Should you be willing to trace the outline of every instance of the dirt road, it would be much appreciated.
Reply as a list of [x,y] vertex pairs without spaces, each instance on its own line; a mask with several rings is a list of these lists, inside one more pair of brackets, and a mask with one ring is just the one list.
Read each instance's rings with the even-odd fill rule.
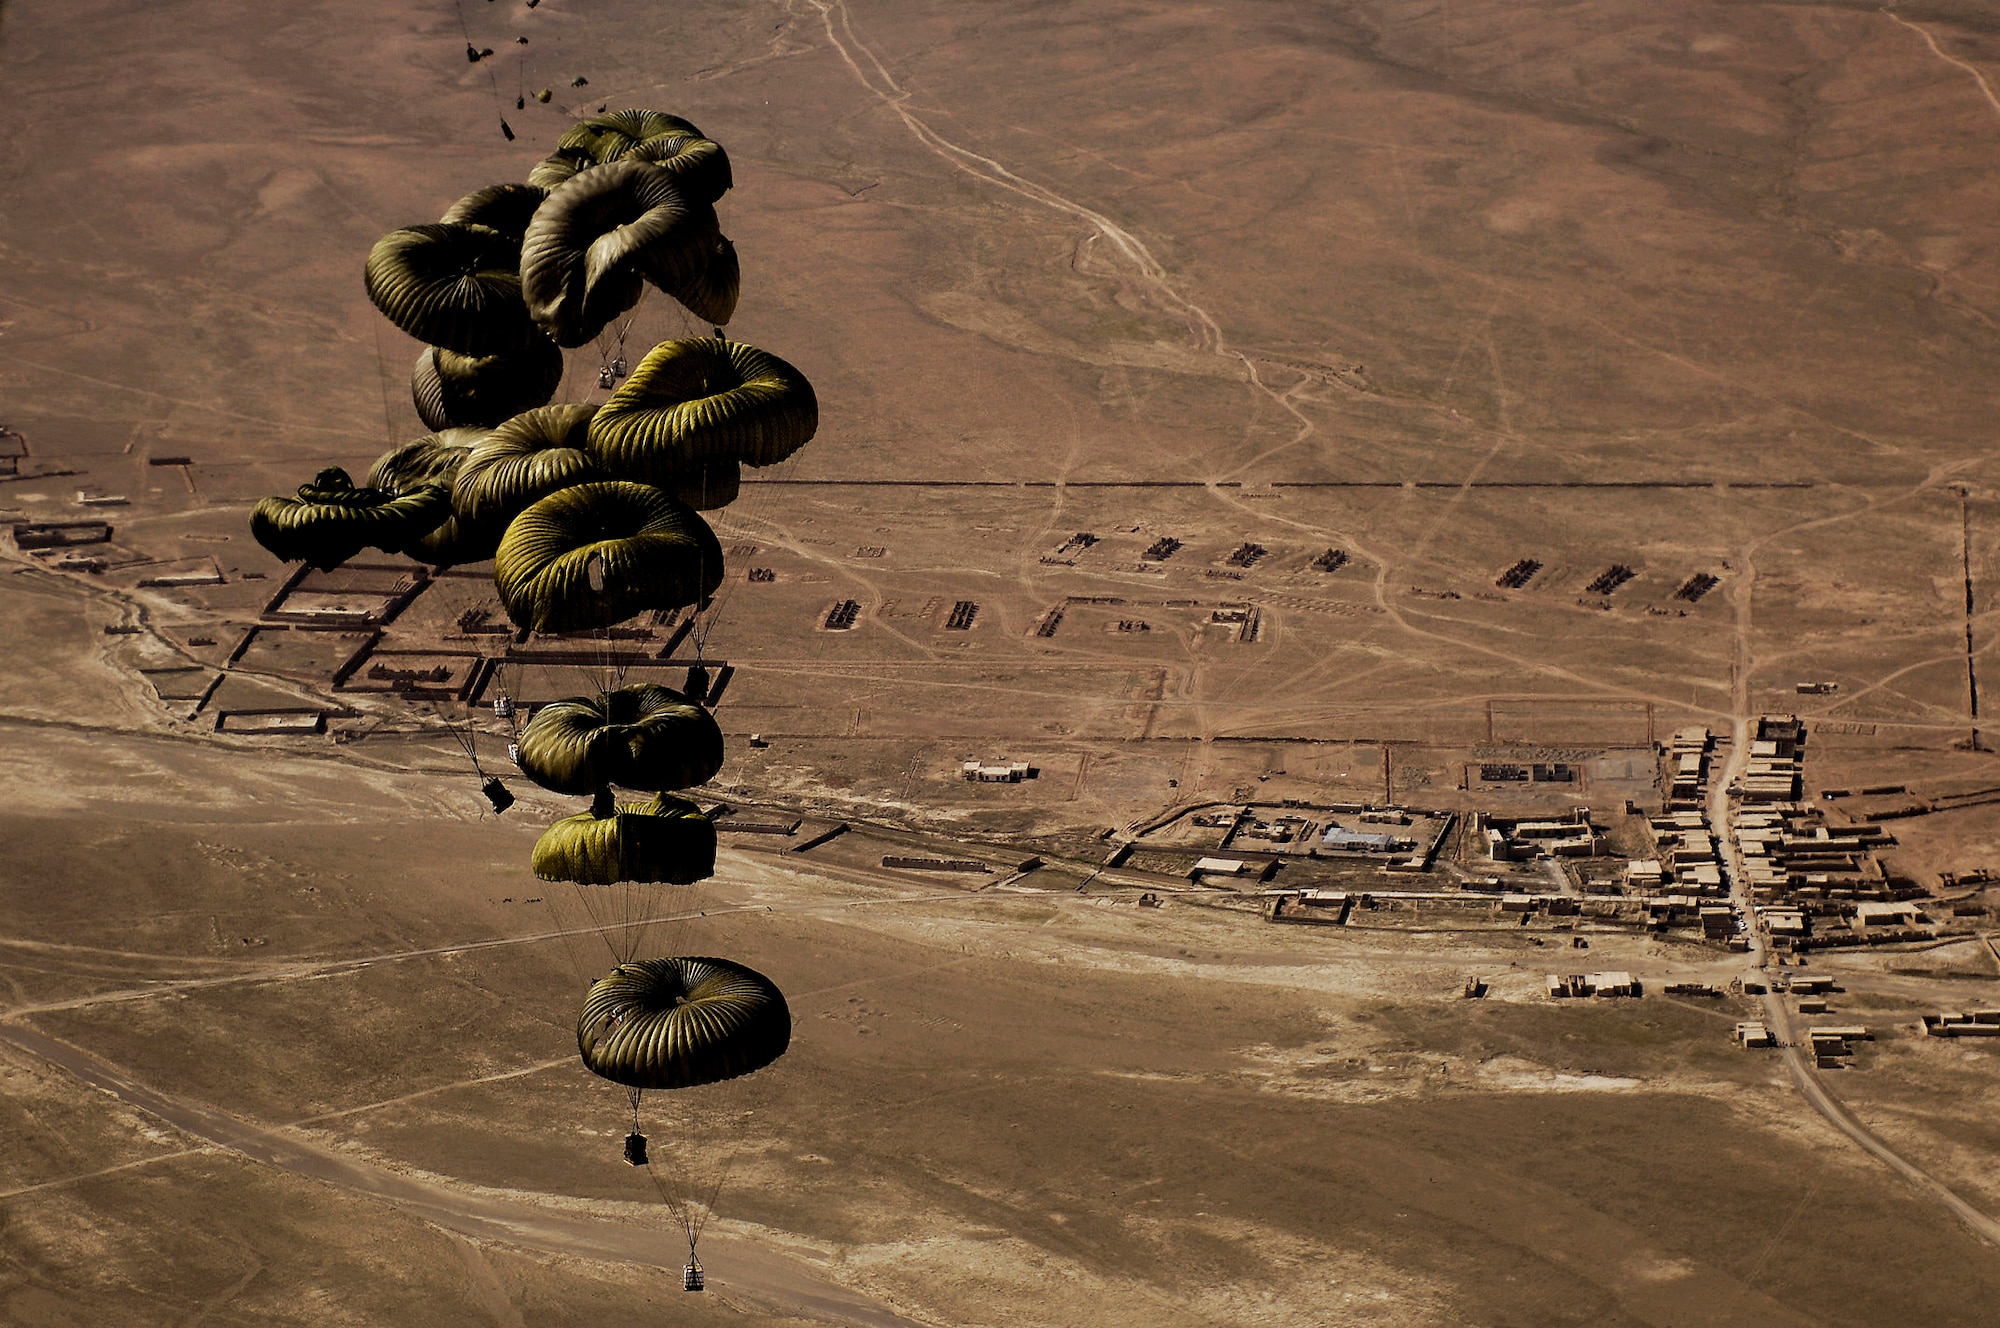
[[[442,1229],[469,1237],[556,1253],[658,1268],[662,1277],[678,1279],[684,1255],[679,1234],[669,1223],[643,1225],[563,1211],[523,1198],[459,1190],[322,1148],[288,1133],[154,1090],[83,1049],[18,1025],[0,1026],[0,1041],[53,1065],[192,1136],[263,1164],[377,1199]],[[860,1328],[922,1328],[918,1322],[836,1285],[801,1259],[713,1229],[702,1242],[710,1290],[723,1298],[740,1300],[767,1311]]]

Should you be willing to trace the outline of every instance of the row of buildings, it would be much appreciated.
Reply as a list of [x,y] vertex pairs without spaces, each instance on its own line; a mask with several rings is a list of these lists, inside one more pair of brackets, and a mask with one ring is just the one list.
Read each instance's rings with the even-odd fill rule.
[[1822,807],[1801,800],[1806,733],[1797,717],[1764,716],[1758,721],[1747,766],[1735,787],[1729,828],[1741,859],[1743,878],[1760,929],[1766,933],[1774,950],[1784,951],[1925,937],[1930,920],[1913,901],[1923,893],[1915,883],[1891,881],[1877,855],[1896,841],[1877,824],[1830,825]]

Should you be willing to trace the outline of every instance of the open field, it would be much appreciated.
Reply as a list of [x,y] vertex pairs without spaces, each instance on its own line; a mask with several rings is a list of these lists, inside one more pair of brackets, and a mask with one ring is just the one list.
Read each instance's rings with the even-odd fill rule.
[[[1998,1006],[1993,894],[1976,872],[2000,868],[2000,776],[1977,707],[2000,637],[2000,480],[1991,445],[2000,359],[2000,14],[1981,4],[1584,6],[803,0],[750,4],[14,1],[0,11],[0,540],[0,1312],[7,1324],[719,1324],[1984,1324],[1997,1291],[1993,1044],[1919,1037],[1920,1014]],[[719,207],[745,270],[734,334],[804,368],[823,406],[819,437],[715,516],[730,576],[699,646],[733,670],[715,704],[731,753],[712,795],[802,831],[726,833],[716,880],[660,895],[651,948],[743,958],[790,996],[795,1043],[747,1099],[652,1124],[689,1167],[724,1168],[705,1299],[678,1291],[679,1239],[650,1188],[616,1161],[625,1099],[574,1063],[573,1002],[605,957],[582,899],[528,875],[528,846],[568,801],[532,789],[496,820],[440,719],[473,720],[481,760],[504,768],[495,694],[539,701],[593,684],[573,642],[512,642],[483,569],[432,577],[399,558],[296,584],[246,533],[249,504],[422,434],[405,383],[418,348],[368,304],[359,268],[375,238],[527,168],[600,103],[685,113],[729,148],[737,185]],[[1871,1027],[1843,1070],[1731,1044],[1736,1020],[1792,1025],[1795,996],[1660,994],[1782,972],[1761,934],[1743,952],[1638,924],[1392,901],[1414,879],[1436,894],[1481,874],[1470,813],[1526,820],[1590,805],[1620,858],[1649,854],[1674,729],[1714,730],[1708,820],[1720,830],[1759,714],[1807,722],[1803,797],[1895,835],[1872,869],[1938,897],[1950,934],[1784,962],[1838,980],[1827,1014]],[[1384,895],[1339,926],[1272,926],[1252,887],[1195,889],[1179,859],[1230,847],[1196,809],[1406,804],[1447,835],[1422,875],[1295,857],[1274,879]],[[1547,1000],[1543,974],[1579,966],[1641,975],[1641,1000]],[[634,627],[634,674],[677,683],[694,646],[671,620]],[[700,330],[652,295],[621,349]],[[610,341],[572,353],[562,400],[592,400]],[[1549,858],[1507,869],[1508,890],[1578,891]],[[970,782],[965,762],[1029,763],[1022,782]],[[974,862],[983,873],[889,868],[895,855]],[[1510,784],[1484,764],[1568,771]]]

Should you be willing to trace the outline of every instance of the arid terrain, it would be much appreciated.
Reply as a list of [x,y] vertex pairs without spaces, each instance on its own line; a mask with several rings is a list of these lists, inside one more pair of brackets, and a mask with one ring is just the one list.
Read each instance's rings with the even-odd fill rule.
[[[2000,1007],[2000,769],[1982,712],[2000,630],[2000,10],[1990,5],[1229,3],[521,0],[10,0],[0,14],[0,1322],[177,1325],[772,1323],[987,1325],[1986,1325],[2000,1289],[2000,1044],[1939,1017]],[[649,950],[737,957],[779,982],[795,1019],[791,1051],[738,1092],[644,1108],[659,1154],[722,1183],[703,1249],[709,1292],[680,1291],[684,1244],[646,1177],[618,1162],[629,1107],[575,1057],[575,1004],[605,960],[600,898],[529,874],[535,834],[576,807],[516,776],[493,699],[554,700],[602,680],[555,642],[509,638],[485,565],[435,575],[387,554],[300,577],[249,539],[252,503],[422,435],[407,385],[417,346],[370,305],[360,267],[375,238],[527,169],[600,105],[681,113],[729,149],[736,185],[717,207],[744,269],[732,335],[786,357],[816,385],[820,433],[714,517],[730,576],[692,638],[669,620],[633,629],[628,676],[678,683],[699,647],[730,760],[703,798],[724,833],[716,878],[623,899]],[[561,400],[601,401],[600,367],[702,328],[656,293],[624,333],[571,353]],[[1644,993],[1553,998],[1548,983],[1584,967]],[[522,800],[496,818],[455,732]],[[1579,857],[1532,848],[1585,826]]]

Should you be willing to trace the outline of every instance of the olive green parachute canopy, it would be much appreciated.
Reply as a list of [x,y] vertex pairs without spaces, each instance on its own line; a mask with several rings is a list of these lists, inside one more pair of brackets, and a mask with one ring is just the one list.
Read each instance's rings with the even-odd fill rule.
[[654,162],[669,173],[684,196],[693,201],[713,204],[733,185],[727,154],[690,122],[668,114],[643,110],[626,110],[590,117],[573,125],[561,138],[555,151],[529,173],[530,184],[551,188],[590,168],[622,160],[638,159]]
[[690,885],[713,875],[716,844],[714,825],[692,802],[663,795],[643,803],[619,803],[608,816],[587,812],[558,821],[542,833],[532,851],[531,868],[543,880],[573,882],[586,885],[610,885],[628,882]]
[[625,161],[590,170],[555,188],[532,219],[521,245],[520,272],[522,294],[535,321],[562,347],[580,346],[597,335],[609,321],[636,305],[649,278],[674,295],[671,282],[705,294],[704,275],[715,260],[720,233],[711,208],[685,200],[666,173],[646,162]]
[[[399,495],[429,486],[446,488],[447,493],[473,446],[487,436],[484,430],[472,428],[445,429],[388,452],[376,460],[367,478],[368,487]],[[396,551],[439,567],[481,561],[493,557],[505,522],[469,520],[454,510],[439,526]]]
[[518,741],[518,766],[537,785],[559,793],[586,794],[614,785],[651,791],[688,788],[707,782],[720,770],[724,755],[723,737],[713,716],[682,694],[656,684],[639,684],[588,697],[574,697],[538,709]]
[[541,497],[576,484],[604,478],[587,451],[587,426],[598,407],[585,404],[564,404],[525,410],[483,435],[458,472],[452,491],[454,510],[469,519],[507,523]]
[[356,488],[345,470],[336,467],[321,470],[312,482],[299,488],[295,498],[273,497],[262,499],[253,510],[250,530],[259,544],[283,561],[303,561],[329,571],[368,546],[395,553],[438,527],[450,514],[449,492],[440,485],[423,485],[397,495],[371,487]]
[[666,486],[676,497],[698,511],[720,510],[735,501],[740,491],[740,466],[734,461],[710,463],[695,470],[675,476]]
[[659,250],[647,256],[646,278],[702,320],[718,327],[731,321],[740,295],[740,266],[734,245],[721,232],[711,207],[701,205],[701,238],[689,249]]
[[544,336],[536,335],[519,352],[485,357],[466,356],[440,347],[428,347],[419,355],[411,377],[412,398],[421,421],[433,431],[458,427],[491,426],[549,401],[561,384],[564,370],[562,351]]
[[814,435],[818,421],[816,394],[803,374],[782,359],[742,343],[712,338],[663,342],[648,353],[590,423],[590,450],[607,474],[667,485],[702,468],[733,462],[763,467],[786,459]]
[[686,119],[663,112],[640,109],[625,109],[584,118],[571,125],[558,140],[558,149],[581,148],[600,164],[619,160],[648,140],[665,137],[703,137],[699,128]]
[[440,223],[484,226],[511,238],[518,243],[535,211],[546,198],[548,190],[533,184],[506,182],[485,187],[461,198],[440,218]]
[[546,189],[553,189],[583,171],[605,163],[598,161],[587,147],[559,148],[529,171],[528,184]]
[[519,242],[494,229],[479,225],[435,223],[407,227],[384,236],[372,249],[365,267],[365,281],[371,300],[398,327],[419,340],[467,355],[484,356],[518,353],[538,334],[521,298]]
[[696,135],[663,135],[645,140],[629,151],[625,158],[651,162],[668,173],[682,193],[692,201],[715,204],[733,185],[731,168],[725,151],[713,140]]
[[591,986],[577,1022],[578,1045],[585,1065],[595,1074],[625,1086],[640,1089],[683,1089],[739,1077],[761,1069],[783,1056],[789,1045],[792,1021],[783,995],[770,979],[736,962],[712,957],[672,957],[625,962]]
[[626,481],[585,483],[557,491],[533,503],[510,523],[495,556],[495,582],[505,608],[516,625],[543,634],[583,631],[609,626],[647,610],[670,610],[704,602],[720,585],[723,561],[719,543],[705,521],[688,506],[661,489]]
[[391,493],[405,493],[427,486],[442,486],[448,490],[469,449],[487,435],[484,430],[473,428],[454,428],[436,432],[387,452],[375,461],[368,472],[367,486]]

